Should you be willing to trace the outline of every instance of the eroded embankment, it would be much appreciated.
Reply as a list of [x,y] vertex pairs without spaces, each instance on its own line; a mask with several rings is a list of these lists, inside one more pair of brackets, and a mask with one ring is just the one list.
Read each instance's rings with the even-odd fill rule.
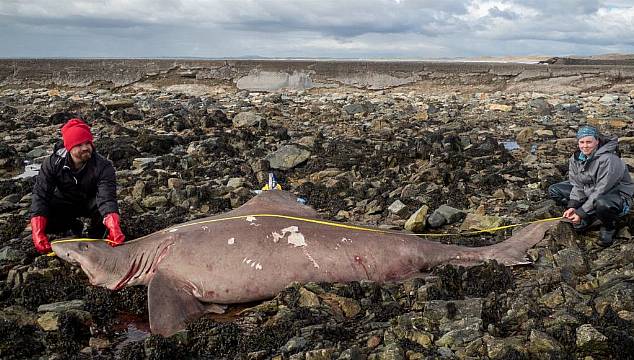
[[634,82],[634,66],[575,65],[469,62],[385,61],[243,60],[113,59],[71,60],[67,59],[10,59],[0,61],[0,87],[32,86],[58,86],[71,87],[97,85],[115,88],[142,83],[159,83],[163,84],[186,83],[206,84],[224,82],[240,88],[253,91],[296,90],[315,88],[336,88],[344,86],[374,90],[421,85],[430,86],[461,86],[465,88],[483,86],[514,92],[535,91],[550,93],[566,91],[590,91],[600,89],[609,90],[614,87]]

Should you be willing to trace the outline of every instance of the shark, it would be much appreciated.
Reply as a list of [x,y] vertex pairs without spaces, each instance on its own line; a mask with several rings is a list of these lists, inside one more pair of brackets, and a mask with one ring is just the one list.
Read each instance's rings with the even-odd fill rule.
[[268,190],[254,197],[241,206],[229,212],[172,226],[113,248],[104,241],[59,240],[52,243],[53,252],[64,261],[80,266],[92,285],[118,290],[128,286],[147,285],[148,313],[151,333],[170,336],[186,327],[189,322],[209,312],[222,313],[228,304],[244,303],[270,299],[293,282],[346,282],[368,280],[380,283],[406,280],[443,263],[470,266],[492,259],[508,266],[527,264],[526,251],[541,241],[554,222],[534,222],[516,231],[511,237],[494,245],[479,247],[466,247],[428,240],[407,232],[385,230],[323,220],[312,207],[300,203],[292,193],[280,190]]

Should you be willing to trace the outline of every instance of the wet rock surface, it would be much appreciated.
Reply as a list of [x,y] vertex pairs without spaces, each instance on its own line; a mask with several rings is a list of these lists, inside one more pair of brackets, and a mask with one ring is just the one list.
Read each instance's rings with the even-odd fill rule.
[[[230,69],[164,69],[157,65],[157,75],[121,83],[73,81],[73,73],[55,73],[52,79],[64,79],[64,86],[5,80],[0,91],[0,153],[0,305],[0,358],[101,358],[134,359],[185,358],[246,359],[386,359],[457,358],[522,359],[630,358],[634,352],[634,243],[631,237],[632,217],[620,218],[617,243],[605,250],[594,244],[598,228],[580,236],[563,222],[527,254],[533,264],[510,269],[491,261],[471,268],[441,265],[412,280],[382,285],[370,282],[292,284],[268,302],[230,306],[228,315],[207,316],[192,322],[186,330],[169,338],[148,334],[146,288],[138,287],[115,292],[90,286],[82,271],[53,257],[38,256],[31,243],[28,215],[34,170],[58,142],[60,124],[77,115],[91,124],[99,151],[115,163],[123,230],[131,240],[174,224],[224,212],[241,205],[267,182],[272,171],[283,188],[296,193],[328,220],[440,234],[475,230],[557,216],[563,211],[546,198],[546,187],[565,178],[569,153],[575,148],[574,131],[583,124],[594,124],[607,134],[620,137],[622,157],[634,166],[634,88],[625,78],[585,91],[536,92],[525,88],[543,86],[544,75],[523,73],[523,81],[509,78],[505,92],[494,82],[461,83],[440,73],[438,83],[424,80],[379,90],[349,85],[363,82],[350,77],[339,86],[282,92],[244,91],[228,80],[198,85],[191,80],[233,76]],[[472,246],[491,245],[511,235],[511,231],[431,238],[436,241]],[[266,75],[283,82],[300,80]],[[142,70],[122,74],[135,79]]]

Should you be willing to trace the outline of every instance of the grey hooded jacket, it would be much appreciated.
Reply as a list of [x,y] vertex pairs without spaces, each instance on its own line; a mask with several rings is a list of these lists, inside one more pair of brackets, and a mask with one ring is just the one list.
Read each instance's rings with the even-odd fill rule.
[[583,161],[578,158],[580,151],[573,154],[569,161],[569,179],[573,187],[570,195],[569,208],[575,208],[577,213],[582,217],[586,216],[588,212],[594,210],[594,202],[597,197],[613,190],[618,190],[623,198],[631,205],[634,192],[634,185],[628,169],[626,165],[616,152],[618,142],[617,138],[607,140],[604,144],[600,144],[599,147],[591,158]]

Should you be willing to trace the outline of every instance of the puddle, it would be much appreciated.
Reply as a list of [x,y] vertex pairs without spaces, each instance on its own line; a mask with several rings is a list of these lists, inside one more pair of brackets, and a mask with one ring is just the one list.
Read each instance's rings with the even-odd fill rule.
[[[508,140],[506,141],[502,141],[498,144],[502,144],[507,151],[511,151],[520,149],[521,148],[519,144],[516,141],[512,140]],[[531,154],[535,155],[537,151],[539,145],[534,143],[530,145],[530,150],[529,150]]]
[[28,164],[26,165],[23,173],[16,176],[12,177],[12,179],[16,179],[29,178],[36,176],[38,174],[40,167],[41,169],[41,164]]
[[[115,349],[119,351],[128,344],[134,342],[142,341],[151,335],[149,323],[147,320],[137,315],[126,313],[119,313],[117,316],[117,325],[112,329],[118,334]],[[253,303],[235,304],[228,306],[225,313],[221,314],[210,313],[205,315],[215,321],[221,323],[230,322],[240,317],[242,311],[259,304],[259,302],[251,302]]]
[[519,144],[515,141],[510,140],[508,141],[503,141],[499,143],[502,144],[507,151],[510,151],[520,149],[520,148]]
[[119,336],[120,342],[116,344],[117,351],[120,350],[128,344],[134,342],[141,341],[150,336],[151,335],[150,331],[149,322],[136,315],[122,313],[117,315],[118,326],[115,326],[115,332],[121,336]]
[[119,351],[124,348],[127,344],[144,340],[150,336],[149,325],[147,331],[138,329],[134,324],[128,324],[127,329],[122,336],[123,340],[116,345],[116,350]]

